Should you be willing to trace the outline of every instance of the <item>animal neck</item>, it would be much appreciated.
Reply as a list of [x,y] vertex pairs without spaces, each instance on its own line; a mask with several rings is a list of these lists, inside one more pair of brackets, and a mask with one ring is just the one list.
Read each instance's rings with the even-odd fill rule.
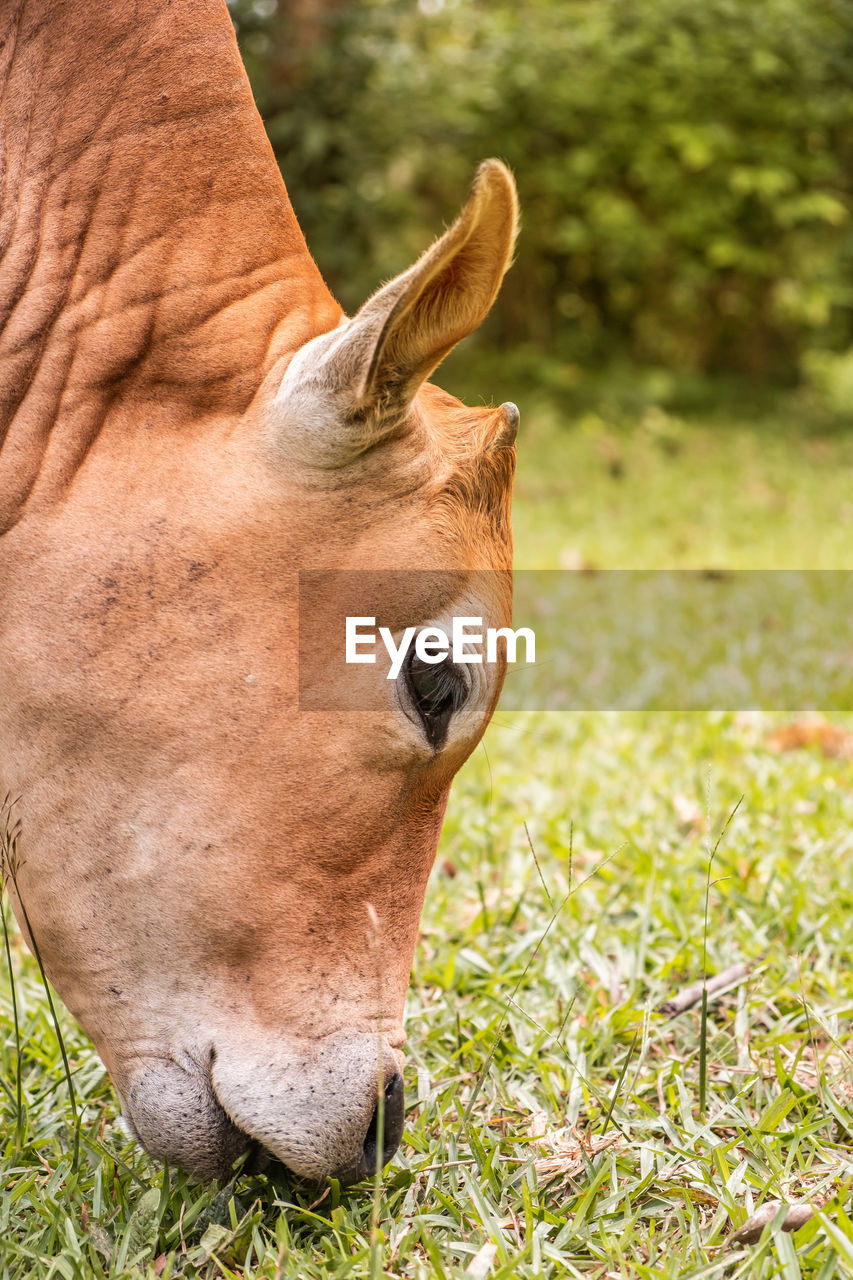
[[253,101],[223,0],[106,0],[7,0],[0,8],[0,62],[3,200],[0,215],[0,532],[14,522],[35,495],[61,492],[105,430],[121,429],[133,406],[183,429],[243,413],[274,361],[336,323],[340,314],[307,250]]

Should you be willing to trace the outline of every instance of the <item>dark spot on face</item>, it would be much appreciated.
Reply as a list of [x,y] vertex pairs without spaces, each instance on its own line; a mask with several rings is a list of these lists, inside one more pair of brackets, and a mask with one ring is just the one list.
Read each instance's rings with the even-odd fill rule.
[[189,563],[188,572],[188,577],[191,582],[196,582],[200,580],[211,573],[216,566],[213,564],[206,564],[200,561],[193,561]]

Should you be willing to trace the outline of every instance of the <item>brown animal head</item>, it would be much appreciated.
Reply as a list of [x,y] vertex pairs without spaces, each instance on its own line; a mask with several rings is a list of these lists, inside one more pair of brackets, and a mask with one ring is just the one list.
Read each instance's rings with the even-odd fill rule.
[[461,216],[418,262],[346,320],[327,291],[305,247],[253,104],[224,6],[217,1],[15,0],[2,13],[6,198],[0,220],[0,792],[10,792],[22,831],[12,899],[23,906],[51,980],[102,1053],[132,1127],[149,1151],[202,1174],[222,1173],[253,1140],[303,1176],[361,1176],[374,1164],[377,1094],[384,1088],[387,1157],[402,1133],[402,1012],[418,921],[451,778],[480,738],[499,693],[500,669],[444,670],[439,691],[424,692],[410,669],[391,682],[380,664],[371,670],[375,711],[306,711],[300,706],[297,603],[300,570],[408,570],[387,621],[396,629],[460,612],[508,622],[514,408],[470,410],[425,381],[442,357],[486,316],[511,257],[517,216],[513,180],[496,160],[481,166]]

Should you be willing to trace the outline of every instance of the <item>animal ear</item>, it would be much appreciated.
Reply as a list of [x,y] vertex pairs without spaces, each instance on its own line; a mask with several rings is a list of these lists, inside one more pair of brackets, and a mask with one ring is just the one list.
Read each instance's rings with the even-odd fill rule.
[[460,340],[477,328],[490,309],[511,260],[518,226],[516,186],[508,169],[499,160],[487,160],[478,168],[468,199],[456,220],[411,268],[379,289],[350,320],[344,319],[336,330],[312,340],[295,356],[283,380],[277,398],[282,431],[278,441],[283,453],[306,455],[318,466],[341,466],[393,432],[405,416],[420,385]]
[[415,265],[379,290],[362,308],[354,320],[354,328],[362,327],[371,344],[358,397],[358,407],[363,411],[404,412],[419,386],[457,343],[480,325],[494,302],[514,248],[518,220],[515,184],[507,168],[497,160],[488,160],[479,167],[467,201],[456,220]]

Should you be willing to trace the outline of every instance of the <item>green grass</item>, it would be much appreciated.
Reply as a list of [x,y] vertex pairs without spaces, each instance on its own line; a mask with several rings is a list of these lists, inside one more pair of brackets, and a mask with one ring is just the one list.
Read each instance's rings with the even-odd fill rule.
[[684,417],[653,405],[633,414],[606,400],[595,407],[534,405],[522,420],[515,515],[516,567],[520,569],[599,567],[603,569],[702,568],[761,569],[843,569],[853,564],[853,434],[801,419],[796,402],[755,418],[737,407]]
[[[13,937],[26,1114],[15,1114],[17,1059],[10,986],[0,988],[1,1115],[0,1277],[323,1277],[691,1277],[853,1277],[853,1061],[851,1048],[853,920],[851,759],[812,748],[779,752],[770,733],[791,718],[770,714],[500,713],[456,783],[423,921],[408,1005],[407,1129],[377,1196],[370,1189],[317,1189],[245,1176],[224,1187],[205,1187],[158,1166],[123,1138],[106,1074],[70,1018],[60,1012],[80,1113],[80,1157],[73,1169],[74,1130],[60,1052],[35,965]],[[844,566],[853,516],[853,439],[792,425],[792,418],[643,425],[649,411],[595,409],[596,422],[564,429],[554,409],[533,406],[525,418],[516,515],[519,565],[549,567],[581,561],[607,567]],[[816,1216],[792,1236],[772,1224],[757,1243],[730,1248],[728,1238],[763,1202],[781,1199],[815,1204]],[[684,986],[741,961],[748,979],[709,1003],[704,1033],[700,1006],[668,1019],[657,1008]]]

